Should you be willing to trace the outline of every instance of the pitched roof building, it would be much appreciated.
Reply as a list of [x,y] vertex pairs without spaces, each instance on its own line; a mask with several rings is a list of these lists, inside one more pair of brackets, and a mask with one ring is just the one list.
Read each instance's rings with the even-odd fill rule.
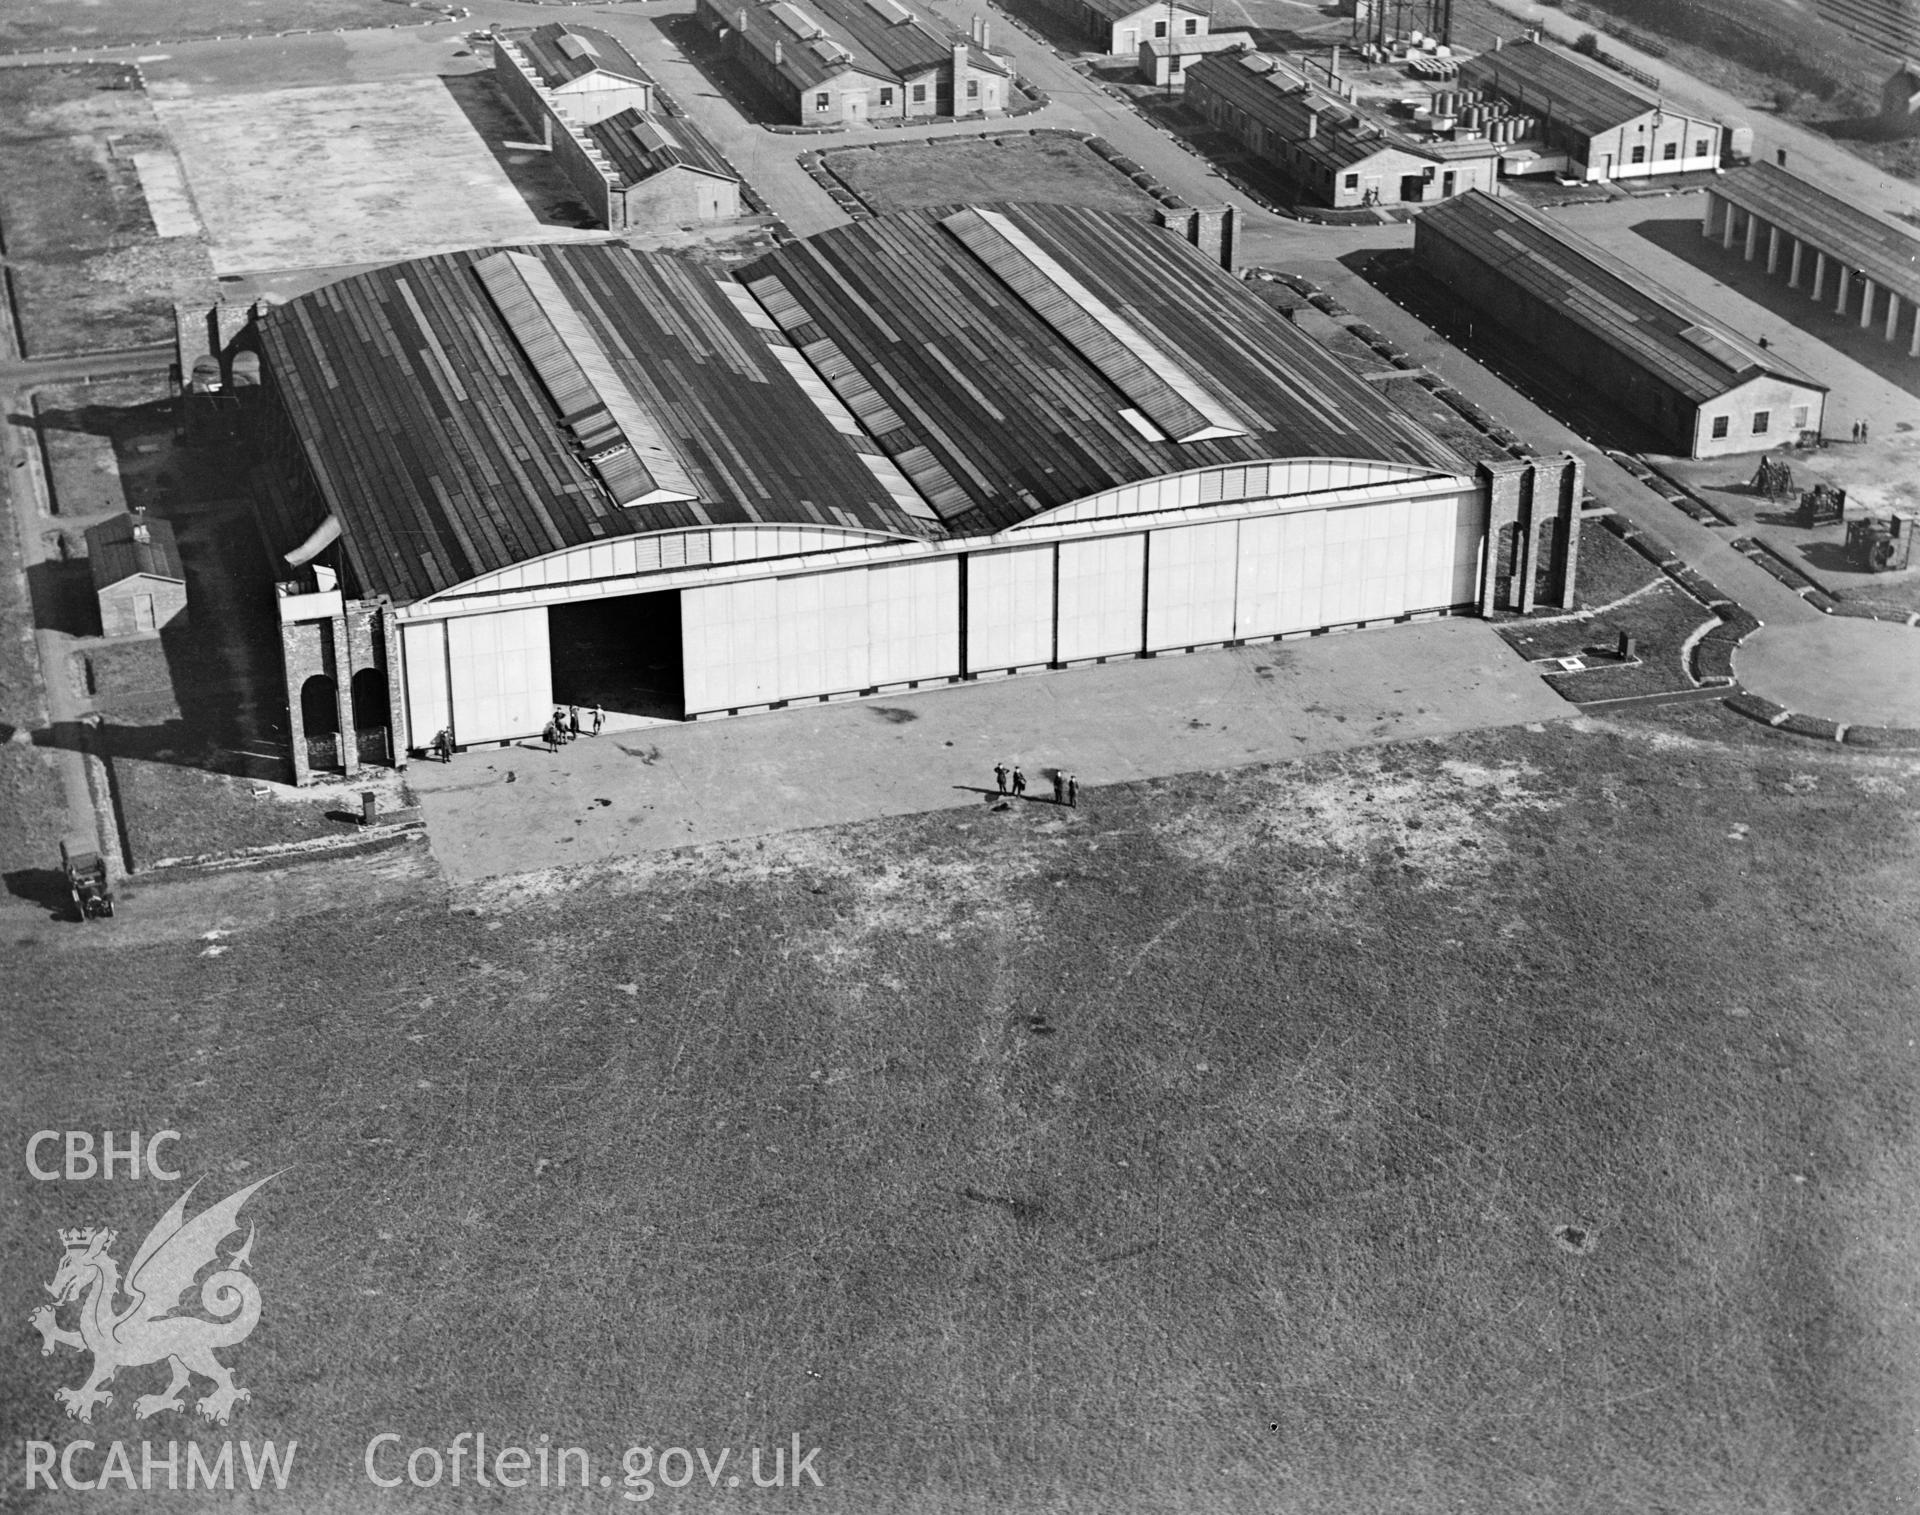
[[1424,214],[1415,222],[1415,251],[1423,267],[1458,297],[1527,338],[1546,360],[1592,381],[1614,403],[1657,431],[1670,451],[1694,458],[1780,447],[1820,428],[1827,389],[1773,350],[1736,331],[1526,204],[1475,193]]
[[699,0],[696,16],[773,96],[791,120],[806,124],[1004,113],[1010,103],[1011,67],[982,44],[922,18],[895,0]]
[[1200,58],[1185,71],[1188,105],[1323,203],[1338,208],[1425,202],[1480,188],[1491,188],[1496,179],[1500,148],[1486,140],[1457,141],[1413,135],[1378,113],[1328,92],[1282,59],[1262,52]]
[[609,225],[616,230],[675,222],[681,219],[716,221],[736,218],[741,212],[739,179],[728,162],[691,121],[628,110],[588,126],[587,134],[612,173]]
[[564,102],[573,119],[585,123],[629,107],[651,112],[655,107],[653,77],[621,42],[602,30],[568,23],[553,23],[534,28],[496,33],[496,42],[502,37],[516,44],[543,87]]
[[1463,61],[1458,76],[1461,85],[1490,94],[1537,121],[1540,138],[1550,150],[1567,154],[1577,176],[1593,181],[1656,176],[1669,173],[1709,171],[1720,165],[1722,126],[1715,120],[1691,115],[1596,64],[1546,41],[1529,40],[1502,46]]
[[122,515],[86,528],[89,568],[97,600],[104,635],[138,634],[184,623],[187,606],[187,587],[184,567],[171,523],[158,517]]
[[1152,40],[1191,39],[1207,35],[1211,30],[1212,8],[1198,0],[1075,0],[1042,0],[1084,41],[1110,55],[1135,56],[1141,46]]

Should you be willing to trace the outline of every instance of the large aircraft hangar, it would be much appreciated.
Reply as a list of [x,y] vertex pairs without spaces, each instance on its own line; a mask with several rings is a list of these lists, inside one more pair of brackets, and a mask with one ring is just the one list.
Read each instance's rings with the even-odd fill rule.
[[460,252],[377,269],[256,312],[267,528],[286,557],[281,609],[299,777],[424,747],[443,729],[459,747],[534,737],[558,703],[600,704],[617,716],[689,719],[1414,618],[1572,601],[1580,467],[1570,456],[1469,465],[1269,307],[1174,226],[1071,207],[1006,205],[882,216],[786,245],[722,278],[683,258],[603,244]]

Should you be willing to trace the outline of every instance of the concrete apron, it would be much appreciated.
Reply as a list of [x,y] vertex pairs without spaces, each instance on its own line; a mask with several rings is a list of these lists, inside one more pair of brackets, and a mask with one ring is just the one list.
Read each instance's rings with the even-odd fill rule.
[[1735,655],[1735,671],[1744,688],[1791,710],[1851,724],[1920,728],[1920,629],[1889,622],[1836,617],[1793,626],[1767,626],[1742,643]]
[[703,723],[663,725],[583,737],[552,755],[537,740],[411,766],[435,855],[454,884],[637,853],[946,808],[985,807],[996,761],[1020,762],[1028,779],[1028,803],[1051,804],[1050,772],[1056,765],[1078,774],[1083,808],[1099,806],[1098,786],[1296,758],[1306,754],[1577,715],[1478,619],[1451,620],[1016,677]]

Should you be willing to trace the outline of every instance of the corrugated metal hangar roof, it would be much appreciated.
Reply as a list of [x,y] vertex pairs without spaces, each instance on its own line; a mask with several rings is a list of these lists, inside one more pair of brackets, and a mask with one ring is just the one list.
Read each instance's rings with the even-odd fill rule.
[[1920,240],[1886,221],[1826,192],[1786,170],[1765,162],[1732,170],[1709,186],[1710,192],[1855,268],[1908,301],[1920,306]]
[[351,277],[262,314],[267,388],[282,399],[328,507],[338,513],[360,590],[409,602],[493,569],[626,532],[755,521],[850,526],[909,536],[988,533],[1102,489],[1212,465],[1291,457],[1359,458],[1459,475],[1468,465],[1180,237],[1141,218],[1069,207],[1014,206],[917,212],[875,219],[786,246],[721,283],[689,259],[604,243],[435,255]]
[[1576,234],[1556,225],[1533,208],[1475,190],[1432,207],[1416,221],[1416,241],[1433,235],[1451,241],[1531,295],[1620,351],[1695,404],[1708,401],[1762,372],[1812,388],[1826,389],[1769,348],[1764,349]]
[[519,248],[515,253],[544,269],[611,366],[617,410],[644,413],[698,493],[696,500],[659,499],[624,509],[610,499],[569,420],[597,423],[596,415],[564,415],[528,352],[477,272],[490,250],[438,255],[350,277],[267,311],[259,322],[268,384],[283,398],[329,507],[338,512],[361,588],[405,603],[488,571],[607,537],[664,528],[760,521],[851,526],[921,536],[928,529],[896,504],[882,480],[801,388],[719,283],[690,261],[605,244]]
[[[1367,458],[1463,473],[1467,465],[1234,279],[1176,236],[1139,218],[1075,207],[1010,204],[993,212],[1042,253],[1011,281],[973,246],[961,207],[896,214],[829,231],[776,250],[738,273],[957,534],[996,530],[1094,491],[1192,468],[1274,457],[1317,456]],[[1239,433],[1180,443],[1144,411],[1143,399],[1157,385],[1180,391],[1175,378],[1191,378],[1234,415]],[[1132,338],[1119,337],[1046,264],[1050,264],[1121,320]]]

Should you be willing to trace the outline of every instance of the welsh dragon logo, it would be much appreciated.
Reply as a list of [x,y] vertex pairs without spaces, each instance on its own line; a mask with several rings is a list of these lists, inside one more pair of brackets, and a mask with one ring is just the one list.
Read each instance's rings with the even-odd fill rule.
[[[229,1258],[219,1256],[219,1242],[238,1230],[237,1212],[274,1174],[185,1220],[186,1206],[196,1184],[183,1193],[140,1244],[122,1285],[117,1264],[110,1254],[117,1232],[91,1228],[58,1232],[63,1255],[54,1279],[45,1286],[55,1302],[38,1308],[27,1319],[43,1338],[42,1355],[61,1345],[93,1353],[93,1371],[84,1385],[54,1392],[71,1417],[91,1422],[94,1406],[112,1401],[106,1387],[121,1369],[167,1361],[173,1376],[164,1393],[139,1395],[133,1407],[138,1419],[185,1407],[181,1395],[195,1375],[213,1381],[214,1390],[196,1403],[200,1415],[213,1422],[227,1424],[235,1402],[251,1398],[214,1354],[247,1339],[261,1316],[261,1295],[247,1268],[255,1235],[250,1224],[246,1242]],[[221,1266],[200,1285],[199,1303],[213,1319],[175,1313],[202,1269],[217,1262]],[[56,1311],[79,1300],[79,1331],[61,1329]],[[123,1309],[116,1304],[123,1293],[132,1302]]]

